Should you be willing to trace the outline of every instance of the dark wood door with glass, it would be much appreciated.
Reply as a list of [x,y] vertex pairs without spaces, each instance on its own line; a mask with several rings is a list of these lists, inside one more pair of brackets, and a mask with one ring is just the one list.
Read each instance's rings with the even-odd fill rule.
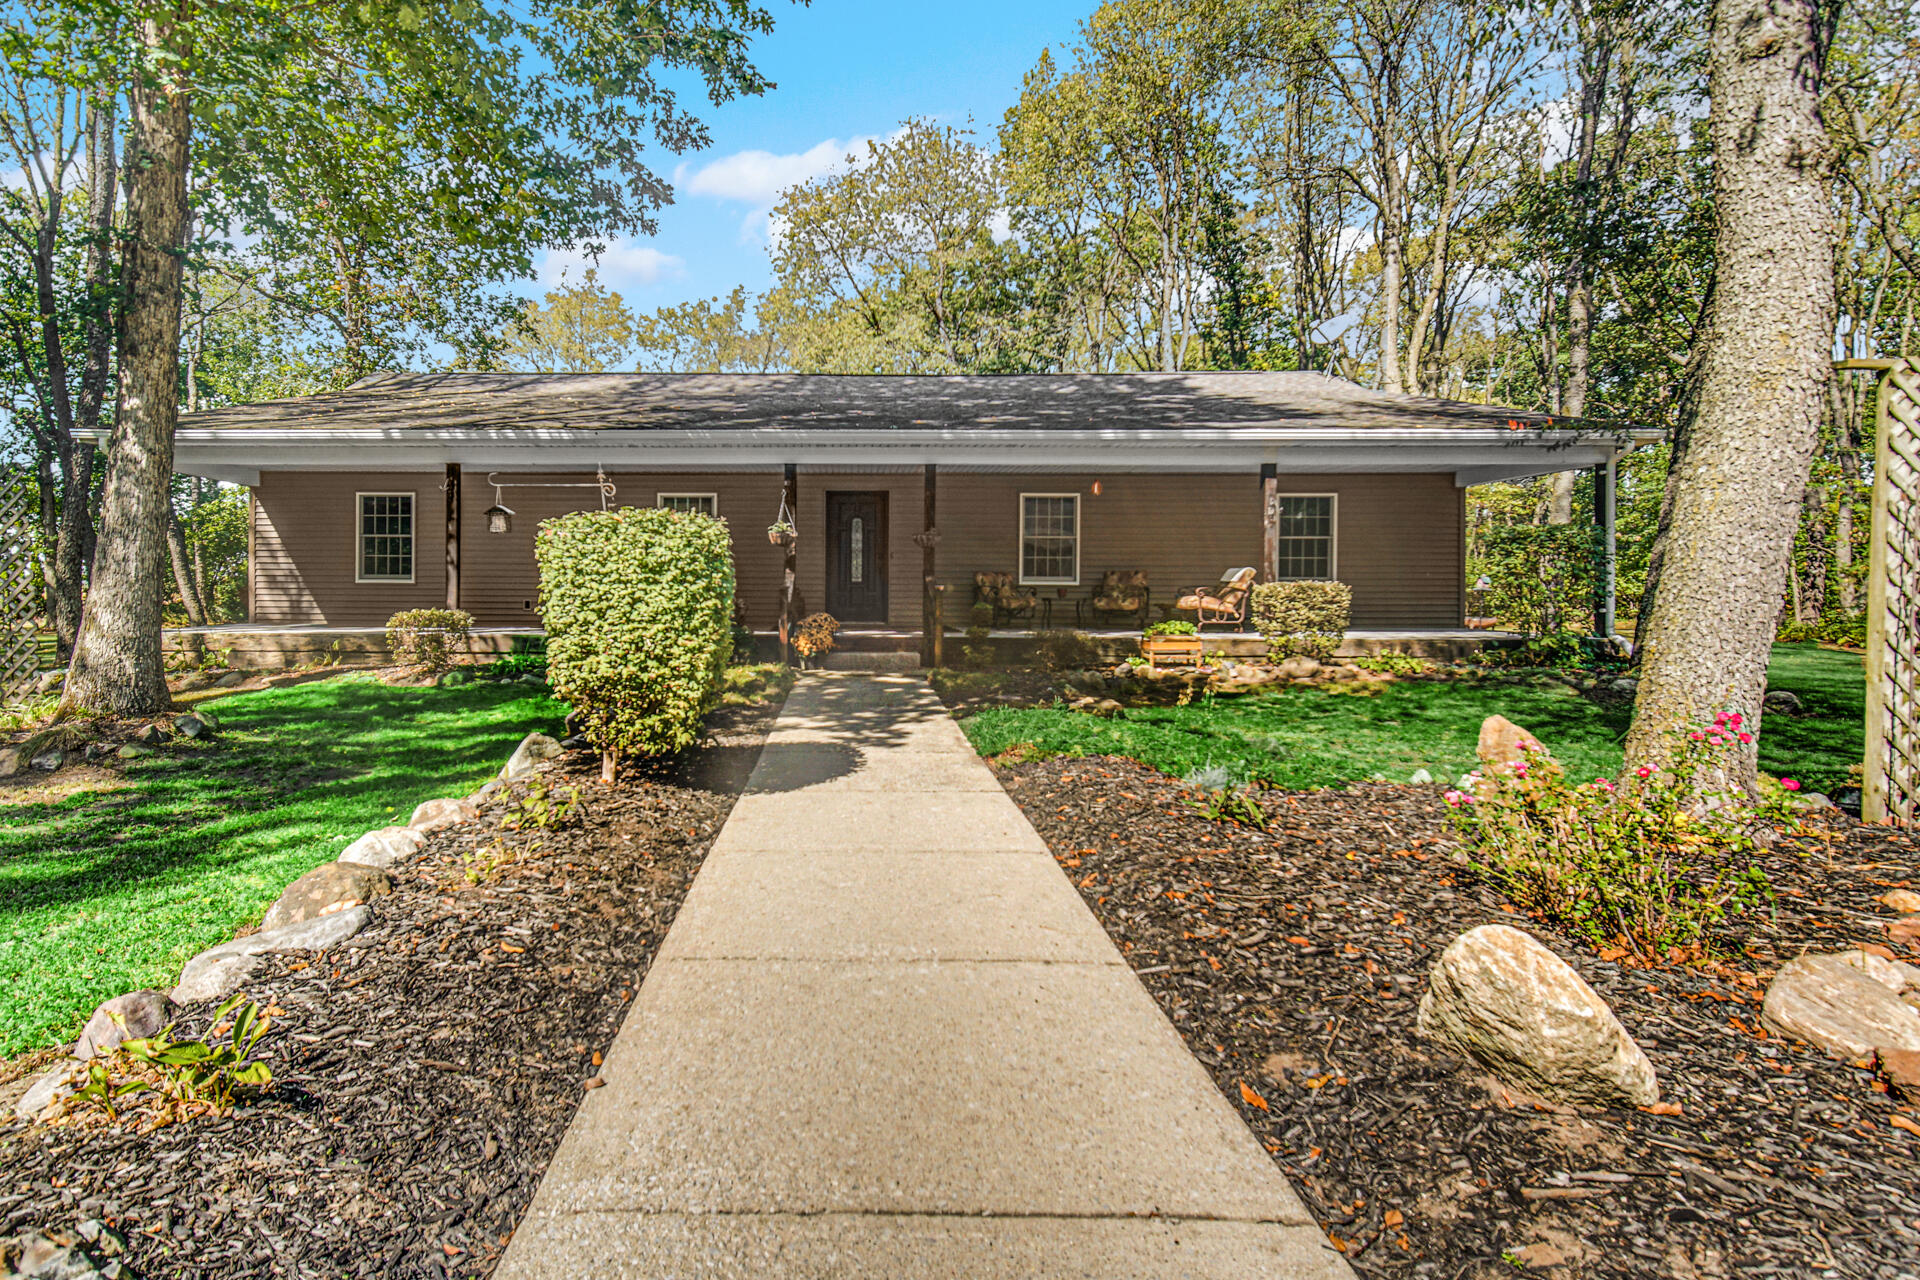
[[830,492],[826,494],[827,566],[826,611],[842,622],[884,623],[887,619],[886,544],[887,493],[881,492]]

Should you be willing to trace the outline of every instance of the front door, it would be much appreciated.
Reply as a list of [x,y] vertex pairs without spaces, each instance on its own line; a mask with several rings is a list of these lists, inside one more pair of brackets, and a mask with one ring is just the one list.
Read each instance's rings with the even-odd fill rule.
[[886,494],[882,492],[830,492],[826,494],[826,546],[828,551],[826,611],[842,622],[885,622],[887,618],[886,553]]

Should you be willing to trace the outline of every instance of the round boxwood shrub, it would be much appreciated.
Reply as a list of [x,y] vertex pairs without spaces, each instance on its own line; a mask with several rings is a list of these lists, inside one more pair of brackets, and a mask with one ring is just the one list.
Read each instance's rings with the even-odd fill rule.
[[727,526],[701,513],[623,507],[613,511],[576,513],[542,523],[536,539],[541,605],[547,636],[548,679],[556,696],[573,706],[577,730],[602,752],[602,778],[611,782],[621,757],[671,754],[694,744],[702,718],[712,706],[731,655],[735,580]]

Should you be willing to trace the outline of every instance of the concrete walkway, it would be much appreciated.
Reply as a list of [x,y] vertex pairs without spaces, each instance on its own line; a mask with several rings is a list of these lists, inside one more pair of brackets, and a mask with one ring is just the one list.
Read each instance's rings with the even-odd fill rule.
[[1146,993],[1033,830],[920,678],[824,674],[798,684],[650,971],[601,1071],[607,1085],[585,1096],[497,1276],[678,1278],[1257,1277],[1351,1280],[1282,1177]]

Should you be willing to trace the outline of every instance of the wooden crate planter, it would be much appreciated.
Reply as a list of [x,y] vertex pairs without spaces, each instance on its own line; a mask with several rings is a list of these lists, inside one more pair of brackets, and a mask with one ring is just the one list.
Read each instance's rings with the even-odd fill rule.
[[1154,667],[1191,666],[1200,664],[1203,650],[1201,638],[1197,635],[1167,635],[1144,637],[1141,642],[1141,652]]

